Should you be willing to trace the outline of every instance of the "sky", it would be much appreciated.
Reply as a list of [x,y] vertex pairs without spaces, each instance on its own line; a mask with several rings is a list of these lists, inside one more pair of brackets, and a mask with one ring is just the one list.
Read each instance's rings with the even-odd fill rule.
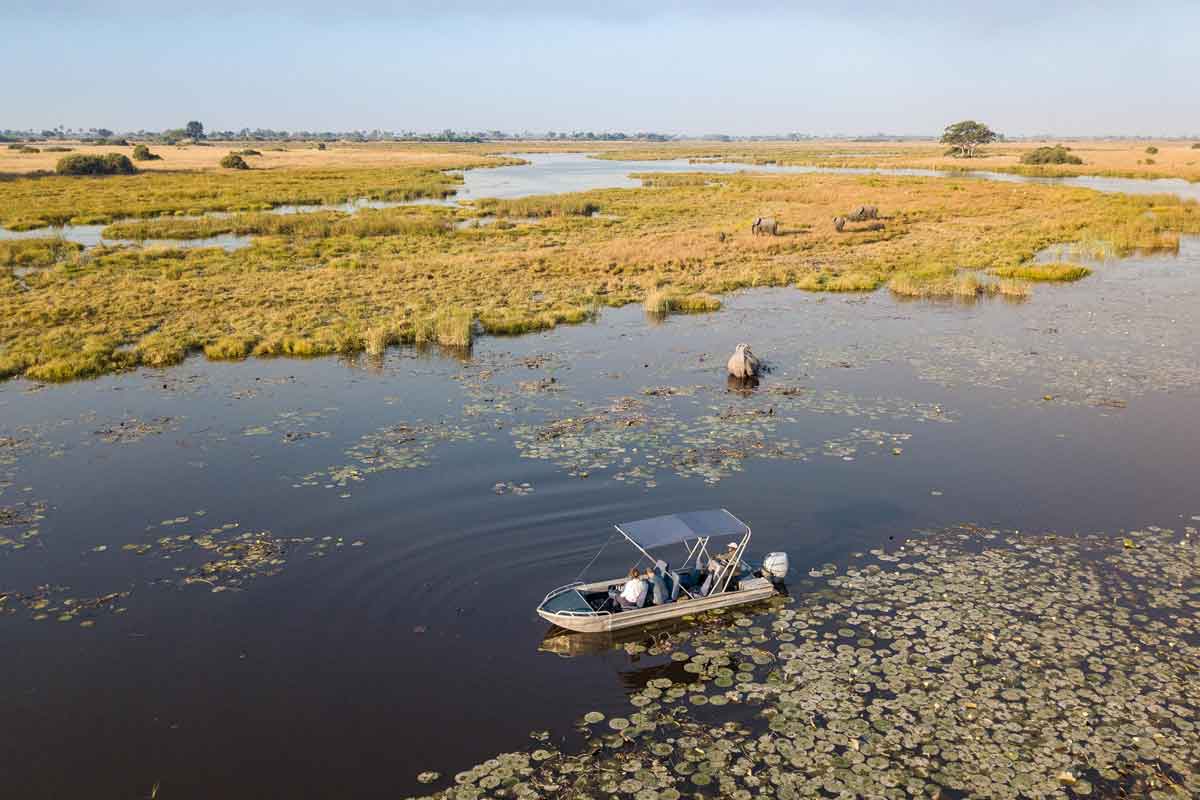
[[0,28],[6,31],[0,54],[0,129],[105,127],[117,131],[178,127],[195,118],[209,129],[363,130],[648,131],[679,134],[874,133],[934,134],[958,119],[977,118],[1006,135],[1187,135],[1200,133],[1200,1],[1168,0],[1150,3],[1007,0],[1003,3],[915,2],[727,3],[611,0],[594,3],[459,0],[441,3],[309,0],[242,2],[211,0],[194,5],[141,0],[0,0]]

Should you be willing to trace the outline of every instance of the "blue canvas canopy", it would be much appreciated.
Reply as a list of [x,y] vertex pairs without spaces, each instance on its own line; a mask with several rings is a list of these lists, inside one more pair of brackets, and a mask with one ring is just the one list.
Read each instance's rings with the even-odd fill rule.
[[685,541],[689,539],[728,536],[743,536],[750,531],[748,526],[725,509],[714,509],[665,515],[636,521],[620,523],[615,526],[625,537],[644,550]]

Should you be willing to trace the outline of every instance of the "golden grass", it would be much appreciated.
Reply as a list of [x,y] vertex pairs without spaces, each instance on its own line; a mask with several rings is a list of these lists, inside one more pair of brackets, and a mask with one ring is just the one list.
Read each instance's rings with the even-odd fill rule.
[[719,298],[711,294],[703,292],[689,293],[681,293],[669,288],[661,287],[648,290],[643,301],[643,307],[646,312],[655,315],[661,316],[671,313],[698,313],[715,311],[721,309],[721,302]]
[[58,237],[40,237],[26,239],[0,240],[0,266],[17,267],[49,267],[61,261],[71,259],[83,250],[82,246]]
[[558,196],[550,195],[510,199],[483,198],[476,202],[475,206],[481,213],[501,217],[515,217],[536,218],[556,216],[589,216],[599,211],[601,207],[593,201],[574,195]]
[[[70,222],[74,224],[98,224],[126,218],[195,215],[217,211],[262,211],[281,205],[337,204],[360,198],[388,201],[449,197],[463,180],[460,175],[426,165],[359,169],[303,169],[170,173],[148,171],[128,176],[48,176],[11,178],[0,181],[0,226],[20,230]],[[512,160],[463,155],[453,165],[460,167],[499,165]],[[430,159],[437,164],[444,159]]]
[[1063,262],[1033,263],[1023,265],[993,268],[990,272],[998,277],[1043,282],[1071,282],[1079,280],[1091,274],[1091,270],[1079,264]]
[[[270,231],[243,250],[158,248],[94,249],[25,276],[26,288],[0,269],[0,374],[52,380],[91,376],[147,363],[166,363],[201,347],[209,358],[242,358],[249,354],[303,356],[382,349],[388,343],[421,341],[468,347],[474,328],[493,334],[515,334],[593,318],[597,307],[646,302],[649,287],[666,293],[667,310],[714,309],[720,293],[756,286],[788,286],[827,291],[866,291],[890,280],[896,294],[978,296],[981,283],[973,272],[1024,265],[1047,246],[1063,243],[1120,249],[1177,243],[1180,232],[1200,232],[1200,208],[1168,197],[1132,197],[1050,186],[884,176],[723,174],[718,185],[692,181],[650,189],[605,190],[571,196],[563,202],[599,205],[605,217],[550,216],[533,226],[438,229],[437,235],[392,226],[403,220],[445,220],[452,211],[437,208],[391,209],[364,215],[365,227],[324,236],[324,229],[356,219],[325,213],[275,223],[255,214],[231,217],[233,224]],[[117,179],[103,189],[104,203],[82,198],[88,212],[146,203],[145,187],[169,205],[174,182],[183,196],[197,190],[196,176],[159,174]],[[889,219],[882,231],[837,234],[828,223],[836,211],[860,203],[876,204]],[[375,168],[324,172],[338,195],[395,189]],[[768,208],[795,234],[754,238],[748,223]],[[76,213],[61,200],[19,193],[29,203]],[[224,203],[225,176],[208,175],[217,194],[206,199]],[[30,212],[0,191],[0,205],[19,215]],[[146,220],[144,232],[162,233],[155,225],[189,220]],[[322,193],[300,180],[294,192]],[[261,195],[283,188],[251,183]],[[989,282],[989,293],[1017,292]],[[232,180],[272,174],[258,169]],[[928,265],[948,265],[922,276]],[[204,202],[193,194],[182,202]]]

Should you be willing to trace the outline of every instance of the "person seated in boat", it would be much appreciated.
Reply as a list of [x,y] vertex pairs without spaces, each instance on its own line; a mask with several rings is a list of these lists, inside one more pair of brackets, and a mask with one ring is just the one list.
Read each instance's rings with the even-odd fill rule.
[[634,610],[644,606],[649,587],[636,568],[631,568],[629,575],[617,599],[618,603],[622,610]]
[[709,559],[707,567],[708,573],[700,590],[701,596],[707,596],[713,591],[718,575],[731,563],[735,561],[734,557],[737,551],[737,544],[730,543],[725,554],[720,554]]
[[675,602],[679,597],[681,590],[681,577],[676,573],[670,570],[669,563],[664,560],[657,560],[655,567],[655,573],[664,584],[665,594],[665,600],[659,601],[657,587],[654,596],[654,601],[657,605],[661,602]]
[[662,605],[671,602],[670,596],[663,576],[660,571],[658,565],[646,569],[644,576],[651,590],[653,605]]

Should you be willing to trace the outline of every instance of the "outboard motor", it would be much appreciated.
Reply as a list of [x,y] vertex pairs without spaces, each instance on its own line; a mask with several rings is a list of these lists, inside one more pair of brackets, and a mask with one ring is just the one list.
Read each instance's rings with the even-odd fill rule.
[[786,577],[789,567],[789,562],[788,555],[784,552],[773,552],[767,554],[762,563],[762,575],[773,582],[782,582]]

